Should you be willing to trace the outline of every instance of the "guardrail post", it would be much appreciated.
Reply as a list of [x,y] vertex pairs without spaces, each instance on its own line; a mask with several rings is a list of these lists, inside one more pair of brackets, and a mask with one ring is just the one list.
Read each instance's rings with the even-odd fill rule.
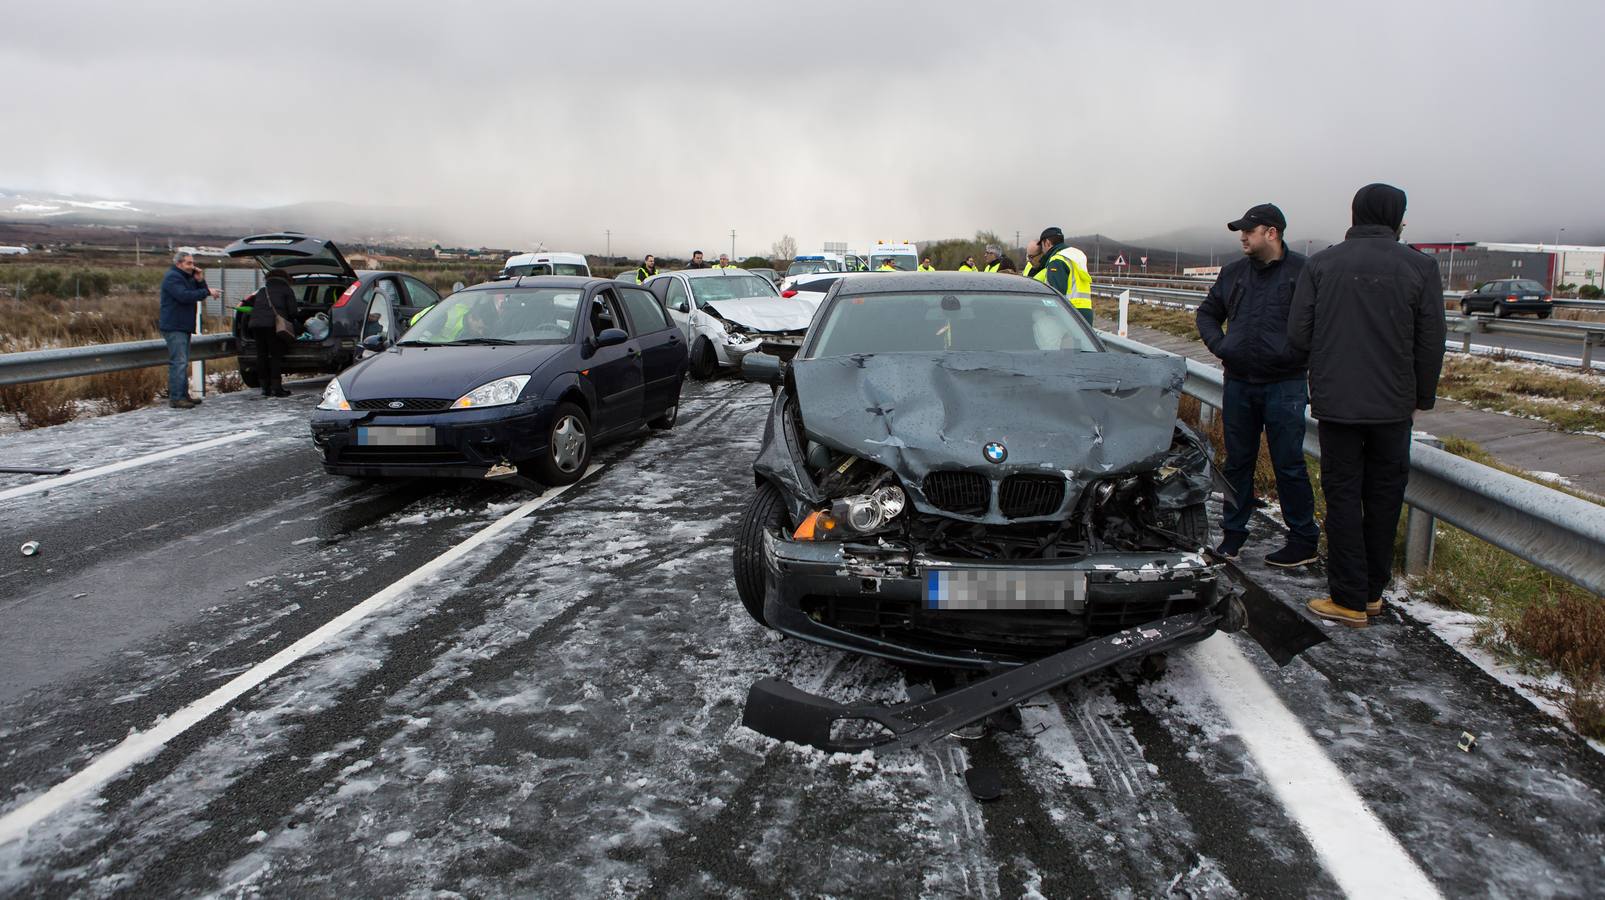
[[[1435,517],[1411,505],[1407,513],[1404,570],[1408,576],[1419,576],[1427,573],[1431,568],[1435,539]],[[1441,440],[1432,435],[1416,431],[1412,440],[1441,449],[1443,445]]]
[[1589,332],[1584,334],[1583,347],[1581,355],[1581,359],[1580,370],[1585,373],[1591,371],[1592,365],[1592,351],[1600,336],[1599,333]]

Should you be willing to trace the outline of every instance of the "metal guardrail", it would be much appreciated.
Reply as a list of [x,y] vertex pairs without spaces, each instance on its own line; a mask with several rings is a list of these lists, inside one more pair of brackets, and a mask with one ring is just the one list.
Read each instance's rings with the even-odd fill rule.
[[[1472,333],[1507,333],[1557,340],[1581,340],[1580,369],[1585,372],[1592,370],[1594,348],[1605,344],[1605,322],[1586,322],[1543,320],[1520,320],[1500,319],[1489,314],[1476,313],[1471,315],[1446,314],[1450,332],[1464,334],[1462,351],[1470,353]],[[1129,290],[1134,298],[1193,308],[1201,304],[1208,290],[1199,290],[1114,284],[1094,284],[1093,294],[1111,298]]]
[[[1595,594],[1605,594],[1605,507],[1449,453],[1421,441],[1412,442],[1406,502],[1411,508],[1411,530],[1431,532],[1431,523],[1417,521],[1417,511],[1435,517]],[[1225,374],[1219,369],[1188,359],[1184,392],[1217,410],[1222,404]],[[1104,344],[1124,352],[1171,355],[1176,354],[1100,331]],[[1423,572],[1430,560],[1431,544],[1407,541],[1406,571]],[[1319,460],[1320,454],[1316,419],[1306,416],[1305,451]]]
[[[1151,287],[1187,290],[1180,285],[1195,285],[1194,290],[1205,291],[1209,288],[1212,278],[1155,275],[1151,276],[1127,275],[1103,275],[1098,277],[1123,288],[1128,287],[1134,288]],[[1605,311],[1605,300],[1589,300],[1562,298],[1555,298],[1551,300],[1552,307]],[[1445,298],[1457,298],[1467,293],[1461,290],[1445,290]]]
[[[83,346],[0,354],[0,386],[44,381],[164,365],[168,364],[168,350],[164,341],[158,339],[112,344]],[[193,335],[190,347],[190,360],[197,361],[233,356],[236,351],[235,340],[230,334]]]

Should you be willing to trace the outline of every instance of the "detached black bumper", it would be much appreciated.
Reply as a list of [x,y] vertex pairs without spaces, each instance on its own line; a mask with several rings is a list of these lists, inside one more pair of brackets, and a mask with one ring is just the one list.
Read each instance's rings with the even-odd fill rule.
[[[850,543],[790,541],[770,534],[764,542],[768,573],[764,612],[766,623],[784,633],[820,644],[917,665],[979,669],[1026,664],[1090,640],[1179,615],[1204,612],[1214,607],[1223,584],[1220,568],[1195,553],[1106,553],[1070,562],[941,560],[921,558]],[[1078,593],[1066,598],[1063,609],[1000,610],[932,608],[930,573],[958,569],[971,571],[1024,569],[1074,580]]]
[[[544,453],[555,403],[535,399],[508,406],[477,410],[455,410],[424,414],[392,414],[352,411],[316,411],[311,422],[312,439],[323,455],[323,466],[328,473],[369,477],[450,477],[480,479],[515,476],[518,464]],[[427,443],[396,445],[373,442],[374,431],[361,430],[393,428],[428,428]]]

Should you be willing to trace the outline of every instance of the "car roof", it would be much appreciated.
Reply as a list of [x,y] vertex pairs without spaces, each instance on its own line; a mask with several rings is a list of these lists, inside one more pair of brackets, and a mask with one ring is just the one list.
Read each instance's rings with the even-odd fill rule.
[[505,289],[509,287],[528,288],[550,287],[557,288],[586,288],[593,285],[614,284],[613,279],[582,276],[556,275],[539,275],[537,276],[521,276],[515,279],[507,278],[484,282],[464,288],[464,291],[499,289]]
[[842,280],[839,288],[841,292],[859,294],[947,291],[984,291],[1062,296],[1057,290],[1041,282],[1021,276],[1011,276],[994,273],[969,273],[947,272],[924,273],[886,272],[882,273],[819,273],[824,274],[841,274]]
[[690,278],[719,277],[727,277],[740,274],[751,274],[751,270],[737,268],[733,269],[713,269],[699,269],[677,270],[663,274],[678,274]]

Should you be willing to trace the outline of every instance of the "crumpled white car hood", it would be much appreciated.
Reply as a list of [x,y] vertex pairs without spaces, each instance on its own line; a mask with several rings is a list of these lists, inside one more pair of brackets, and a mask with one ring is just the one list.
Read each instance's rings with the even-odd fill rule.
[[753,331],[762,332],[779,332],[806,329],[812,318],[817,305],[793,298],[755,298],[722,300],[707,304],[706,309],[711,313]]

